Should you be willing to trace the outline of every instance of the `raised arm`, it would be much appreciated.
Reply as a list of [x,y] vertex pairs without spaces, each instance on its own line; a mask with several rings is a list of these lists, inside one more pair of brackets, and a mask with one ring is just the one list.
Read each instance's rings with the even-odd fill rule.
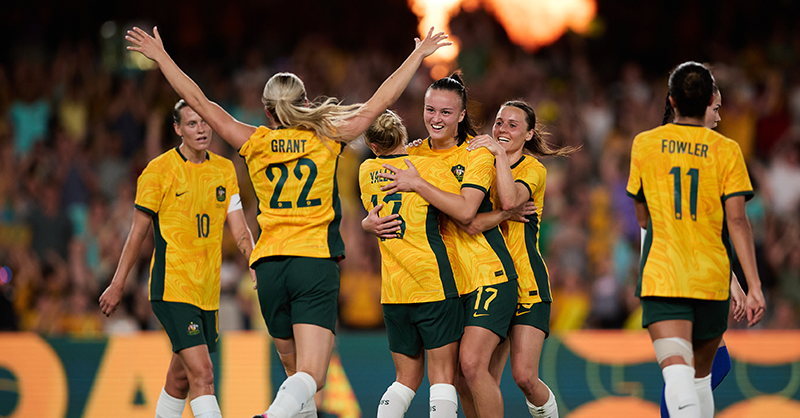
[[[251,231],[246,222],[244,214],[242,209],[237,209],[227,214],[227,219],[228,225],[235,240],[237,247],[247,260],[249,265],[250,256],[255,245]],[[254,284],[254,288],[255,290],[256,277],[255,272],[251,267],[250,270],[251,280]]]
[[121,257],[114,275],[110,284],[100,297],[99,300],[101,311],[107,316],[111,315],[118,307],[121,300],[126,279],[141,249],[142,244],[150,227],[151,217],[146,213],[138,209],[134,209],[134,215],[131,230],[124,245]]
[[157,27],[153,28],[154,38],[138,27],[127,31],[126,39],[135,45],[126,47],[130,50],[140,52],[146,57],[156,62],[167,80],[178,94],[194,110],[202,117],[221,138],[238,150],[245,143],[255,131],[255,127],[238,121],[218,105],[208,99],[196,83],[183,72],[166,52]]
[[766,308],[756,262],[753,240],[752,229],[745,212],[745,203],[744,196],[732,196],[725,201],[725,209],[729,234],[744,272],[748,287],[748,292],[745,303],[748,326],[752,326],[758,323],[763,317]]
[[398,69],[386,79],[370,99],[351,116],[339,122],[337,128],[342,135],[343,139],[355,139],[365,131],[377,116],[397,100],[416,72],[423,59],[432,54],[441,47],[453,44],[446,41],[448,35],[443,32],[433,34],[432,26],[425,39],[421,41],[415,37],[416,46],[414,50]]

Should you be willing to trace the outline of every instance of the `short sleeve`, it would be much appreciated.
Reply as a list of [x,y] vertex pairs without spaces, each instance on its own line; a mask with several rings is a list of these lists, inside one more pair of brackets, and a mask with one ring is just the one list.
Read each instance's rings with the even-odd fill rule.
[[149,164],[138,178],[135,202],[135,207],[152,216],[156,214],[160,211],[161,203],[163,199],[165,187],[164,180],[159,172],[160,170],[152,163]]
[[634,139],[631,152],[631,161],[629,177],[626,189],[626,193],[635,200],[641,201],[645,201],[644,191],[642,185],[640,168],[641,168],[640,154],[639,140]]
[[238,181],[236,173],[235,167],[231,161],[227,161],[226,179],[228,190],[230,190],[230,195],[232,196],[241,192],[238,186]]
[[485,148],[482,147],[469,152],[469,157],[463,181],[461,187],[470,187],[478,189],[487,194],[495,178],[494,156]]
[[723,193],[722,200],[724,201],[731,197],[743,195],[747,201],[754,195],[752,186],[744,159],[739,144],[730,140],[731,148],[730,156],[726,164],[723,182]]

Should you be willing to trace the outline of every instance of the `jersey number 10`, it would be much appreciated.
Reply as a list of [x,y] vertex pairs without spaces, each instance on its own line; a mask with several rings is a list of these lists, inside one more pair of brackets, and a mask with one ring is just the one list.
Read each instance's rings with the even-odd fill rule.
[[[675,218],[678,219],[682,219],[682,196],[681,167],[675,166],[670,170],[669,174],[674,176],[674,196]],[[690,213],[693,221],[697,221],[697,207],[698,193],[699,171],[697,168],[692,168],[688,170],[686,175],[691,178],[690,193]]]

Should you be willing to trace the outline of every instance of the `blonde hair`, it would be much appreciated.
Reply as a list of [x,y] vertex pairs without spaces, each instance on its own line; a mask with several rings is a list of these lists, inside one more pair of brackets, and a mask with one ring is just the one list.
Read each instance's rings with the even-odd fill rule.
[[369,145],[375,144],[377,153],[382,154],[393,150],[402,144],[406,145],[408,137],[407,131],[400,116],[388,109],[381,113],[364,133],[365,142]]
[[262,97],[262,102],[272,117],[281,125],[288,128],[301,128],[313,131],[318,138],[345,141],[336,130],[335,121],[343,119],[351,115],[353,111],[361,107],[361,104],[347,105],[340,105],[336,98],[321,98],[306,106],[307,95],[303,82],[294,73],[282,72],[274,75],[269,79],[265,86]]

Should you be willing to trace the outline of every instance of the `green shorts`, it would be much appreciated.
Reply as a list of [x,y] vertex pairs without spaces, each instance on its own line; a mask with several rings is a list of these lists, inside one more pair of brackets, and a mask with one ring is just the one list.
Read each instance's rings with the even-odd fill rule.
[[538,302],[540,303],[526,304],[517,304],[515,314],[511,321],[511,326],[518,325],[524,325],[531,326],[545,332],[545,338],[549,337],[549,327],[551,307],[551,302]]
[[183,349],[199,345],[207,345],[210,353],[216,352],[219,332],[218,310],[210,311],[203,310],[196,306],[187,303],[160,301],[151,301],[152,310],[164,328],[172,344],[172,351],[176,353]]
[[723,334],[727,328],[730,300],[724,300],[720,301],[684,298],[654,297],[642,297],[641,301],[643,313],[642,324],[644,328],[653,323],[666,320],[688,320],[692,322],[692,340],[698,340],[711,339]]
[[463,334],[464,322],[463,309],[459,298],[451,298],[435,302],[407,304],[383,304],[383,314],[389,342],[389,348],[393,352],[411,356],[418,354],[423,348],[427,350],[438,348],[459,340]]
[[262,314],[271,336],[275,338],[290,338],[293,334],[293,324],[313,324],[335,332],[338,307],[337,303],[340,281],[338,264],[335,259],[285,256],[264,257],[252,265],[256,272],[258,296]]
[[462,297],[465,313],[465,326],[477,326],[490,330],[499,336],[502,342],[506,338],[515,310],[518,298],[516,279],[502,283],[480,287],[474,291]]

